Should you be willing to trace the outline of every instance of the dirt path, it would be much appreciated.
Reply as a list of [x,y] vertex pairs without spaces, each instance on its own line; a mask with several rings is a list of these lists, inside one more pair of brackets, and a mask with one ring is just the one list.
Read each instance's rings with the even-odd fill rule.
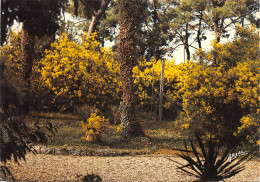
[[[18,181],[79,181],[79,179],[88,174],[95,174],[100,176],[103,181],[115,182],[167,182],[192,181],[196,179],[176,171],[176,164],[165,157],[151,156],[139,156],[131,157],[133,156],[121,157],[104,157],[82,156],[74,156],[54,155],[38,154],[40,155],[27,154],[27,162],[21,162],[20,165],[9,163],[12,171],[15,177]],[[260,170],[259,161],[251,161],[246,164],[246,169],[229,180],[227,181],[260,181],[259,172]],[[179,162],[184,162],[180,158],[174,157],[170,158]]]

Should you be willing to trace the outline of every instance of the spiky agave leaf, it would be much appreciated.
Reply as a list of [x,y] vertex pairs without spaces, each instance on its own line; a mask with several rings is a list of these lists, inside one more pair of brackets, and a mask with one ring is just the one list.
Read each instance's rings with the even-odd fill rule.
[[[1,171],[1,173],[5,176],[9,176],[13,179],[11,180],[15,180],[15,179],[10,170],[8,167],[2,165],[1,167],[0,165]],[[0,177],[0,179],[1,179],[1,178]]]
[[[186,165],[181,166],[177,166],[177,168],[187,173],[192,176],[199,177],[201,176],[203,172],[203,168],[202,161],[200,159],[199,155],[200,155],[197,151],[193,144],[192,140],[190,140],[190,142],[192,146],[192,150],[188,150],[188,148],[186,143],[184,140],[185,150],[178,150],[181,151],[181,154],[178,154],[178,156],[187,161],[188,161],[188,164]],[[194,160],[189,154],[189,153],[193,153],[196,157],[197,161]],[[192,171],[188,171],[184,168],[192,169]]]
[[[187,145],[185,145],[185,150],[177,150],[182,153],[177,155],[189,163],[184,165],[179,163],[178,169],[182,170],[189,175],[197,177],[203,180],[222,180],[233,176],[245,169],[244,164],[250,160],[251,152],[237,160],[228,161],[228,157],[230,153],[234,153],[238,147],[240,143],[233,143],[228,145],[224,142],[219,142],[212,139],[204,143],[196,132],[195,136],[198,146],[196,146],[200,149],[199,153],[191,139],[190,142],[192,150],[188,150]],[[223,148],[224,152],[221,157],[219,154]],[[190,157],[190,153],[194,154],[195,157]]]

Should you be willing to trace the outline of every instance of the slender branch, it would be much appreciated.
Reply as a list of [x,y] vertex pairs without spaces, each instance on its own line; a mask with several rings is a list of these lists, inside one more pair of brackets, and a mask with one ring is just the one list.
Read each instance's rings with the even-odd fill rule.
[[163,14],[166,14],[167,9],[170,7],[170,3],[165,9],[163,12]]
[[181,42],[185,43],[184,40],[184,38],[181,33],[176,30],[176,34],[177,34],[181,41]]
[[[224,22],[226,18],[222,18],[224,19],[221,19],[220,28],[220,30],[221,32],[224,25]],[[221,33],[220,32],[220,34],[221,34]]]
[[190,47],[195,49],[198,50],[198,48],[191,45],[189,45]]
[[179,44],[173,48],[170,47],[169,50],[173,51],[179,47],[180,46],[185,45],[183,44]]
[[192,43],[188,44],[191,45],[197,40],[197,39],[198,38],[194,38]]
[[84,19],[79,21],[78,21],[72,24],[73,25],[83,22],[84,22],[88,19]]
[[251,11],[240,16],[239,16],[236,18],[230,21],[232,22],[228,23],[225,27],[224,25],[224,28],[221,29],[219,33],[221,33],[219,34],[223,33],[224,30],[232,24],[234,23],[241,18],[244,17],[249,14],[253,13],[255,10]]

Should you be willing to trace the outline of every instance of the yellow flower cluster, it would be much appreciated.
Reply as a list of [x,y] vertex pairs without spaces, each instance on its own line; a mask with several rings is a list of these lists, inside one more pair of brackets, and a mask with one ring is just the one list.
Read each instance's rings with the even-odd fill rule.
[[242,130],[251,126],[253,125],[257,126],[255,125],[259,125],[259,122],[255,122],[253,118],[249,116],[244,116],[240,121],[242,125],[240,126],[242,127],[238,127],[238,132],[239,134]]
[[101,132],[105,129],[105,125],[108,123],[108,119],[106,119],[103,117],[98,116],[96,113],[91,113],[91,115],[88,119],[86,123],[85,124],[82,120],[81,124],[82,130],[85,134],[93,134],[97,135],[101,134]]
[[122,130],[122,125],[120,125],[115,129],[117,129],[117,133],[120,133]]
[[239,101],[242,103],[243,107],[257,108],[258,106],[258,101],[259,103],[258,96],[259,96],[258,92],[260,89],[259,78],[260,80],[260,64],[259,60],[253,60],[255,61],[248,60],[247,62],[239,63],[238,64],[236,68],[231,71],[230,70],[230,74],[236,74],[238,78],[235,82],[235,87],[236,91],[240,94]]
[[[241,135],[247,136],[246,137],[247,142],[254,144],[258,144],[259,146],[259,138],[260,128],[260,124],[258,120],[257,114],[252,113],[254,114],[249,114],[243,117],[242,117],[240,121],[241,125],[242,126],[238,127],[238,131],[234,132],[233,134],[234,136]],[[253,131],[255,132],[252,132]]]

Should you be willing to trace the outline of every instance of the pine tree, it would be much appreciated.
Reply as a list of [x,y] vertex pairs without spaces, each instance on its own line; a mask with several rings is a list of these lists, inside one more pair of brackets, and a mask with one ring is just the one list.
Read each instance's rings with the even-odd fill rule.
[[135,13],[136,15],[135,8],[135,0],[119,0],[120,23],[119,44],[118,57],[119,55],[120,69],[121,79],[123,94],[123,101],[121,104],[121,108],[120,113],[121,111],[122,132],[122,136],[126,138],[130,138],[135,136],[139,136],[143,134],[140,124],[136,122],[134,106],[135,101],[133,85],[132,70],[136,60],[135,37]]

